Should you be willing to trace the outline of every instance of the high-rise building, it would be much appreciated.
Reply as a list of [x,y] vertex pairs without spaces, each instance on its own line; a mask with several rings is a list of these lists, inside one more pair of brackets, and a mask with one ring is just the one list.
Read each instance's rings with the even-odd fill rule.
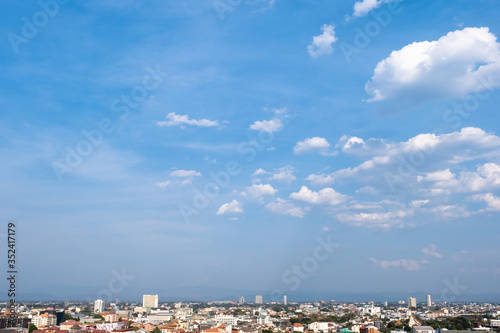
[[238,305],[243,305],[245,302],[245,300],[243,296],[242,296],[238,298]]
[[143,307],[148,308],[157,308],[158,306],[158,295],[143,295]]
[[283,297],[283,304],[286,305],[287,305],[287,297],[286,293]]
[[432,306],[431,295],[427,295],[426,299],[426,303],[427,307],[431,307]]
[[408,308],[415,308],[417,307],[416,298],[412,297],[409,297],[408,300]]
[[255,304],[261,304],[263,303],[262,299],[262,295],[256,295],[255,298]]
[[104,301],[100,299],[97,299],[94,304],[94,313],[100,313],[104,311]]

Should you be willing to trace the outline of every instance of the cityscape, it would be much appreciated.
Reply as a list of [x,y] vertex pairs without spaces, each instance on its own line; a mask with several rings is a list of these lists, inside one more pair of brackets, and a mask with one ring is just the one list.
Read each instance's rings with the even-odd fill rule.
[[13,0],[1,2],[0,19],[0,242],[3,277],[0,281],[0,333],[449,333],[500,332],[500,0]]
[[[301,303],[289,301],[287,295],[283,295],[280,301],[264,302],[263,295],[255,295],[254,299],[248,301],[243,297],[230,301],[183,303],[185,302],[161,303],[158,295],[143,295],[142,302],[106,302],[100,298],[92,302],[43,302],[19,304],[15,309],[4,311],[0,319],[2,331],[10,330],[19,333],[106,333],[110,332],[129,333],[271,333],[299,332],[304,333],[329,333],[333,332],[352,333],[433,333],[437,332],[460,333],[473,331],[492,332],[500,330],[500,304],[484,303],[434,303],[430,294],[422,303],[413,297],[395,302],[364,302],[346,303],[333,300]],[[14,317],[10,311],[15,312]]]

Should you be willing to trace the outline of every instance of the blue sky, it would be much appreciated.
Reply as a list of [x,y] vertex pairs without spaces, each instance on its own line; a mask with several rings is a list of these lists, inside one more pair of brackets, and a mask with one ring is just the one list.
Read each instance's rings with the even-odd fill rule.
[[[64,298],[63,288],[86,290],[90,297],[107,286],[114,270],[132,272],[134,278],[116,297],[177,287],[205,286],[262,291],[277,289],[293,293],[284,275],[291,266],[311,262],[319,239],[330,239],[339,246],[300,280],[299,290],[325,290],[335,292],[427,292],[439,295],[455,278],[466,287],[465,293],[499,292],[500,134],[498,108],[500,100],[500,54],[498,13],[500,6],[496,0],[439,2],[402,0],[344,1],[337,0],[149,1],[48,1],[36,3],[12,3],[1,14],[1,99],[0,130],[2,219],[18,221],[19,288],[25,295],[41,292]],[[212,174],[220,175],[224,181],[215,184]]]

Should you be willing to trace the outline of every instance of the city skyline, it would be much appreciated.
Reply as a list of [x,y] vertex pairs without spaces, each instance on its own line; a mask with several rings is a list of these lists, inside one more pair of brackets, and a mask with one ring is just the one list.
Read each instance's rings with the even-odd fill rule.
[[[4,224],[0,245],[8,246],[7,223],[15,220],[17,300],[61,300],[132,299],[148,294],[179,300],[255,299],[255,295],[282,301],[333,299],[392,301],[415,297],[423,303],[430,294],[433,302],[471,300],[500,301],[500,111],[500,21],[498,0],[456,0],[449,2],[399,0],[347,1],[322,0],[194,1],[155,0],[145,3],[125,0],[85,1],[42,0],[10,3],[2,13],[0,147],[1,214]],[[10,282],[3,278],[0,287],[8,291]]]

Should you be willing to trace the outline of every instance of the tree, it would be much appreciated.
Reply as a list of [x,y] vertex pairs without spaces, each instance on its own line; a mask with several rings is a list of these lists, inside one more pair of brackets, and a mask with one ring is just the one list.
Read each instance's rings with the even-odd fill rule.
[[36,326],[33,324],[32,323],[29,327],[29,333],[31,333],[35,330],[37,330],[37,326]]
[[92,317],[95,319],[100,319],[104,321],[105,319],[102,315],[98,314],[96,314]]
[[161,330],[157,327],[155,327],[152,332],[153,333],[161,333]]
[[64,321],[71,320],[72,318],[72,316],[66,313],[64,315]]

